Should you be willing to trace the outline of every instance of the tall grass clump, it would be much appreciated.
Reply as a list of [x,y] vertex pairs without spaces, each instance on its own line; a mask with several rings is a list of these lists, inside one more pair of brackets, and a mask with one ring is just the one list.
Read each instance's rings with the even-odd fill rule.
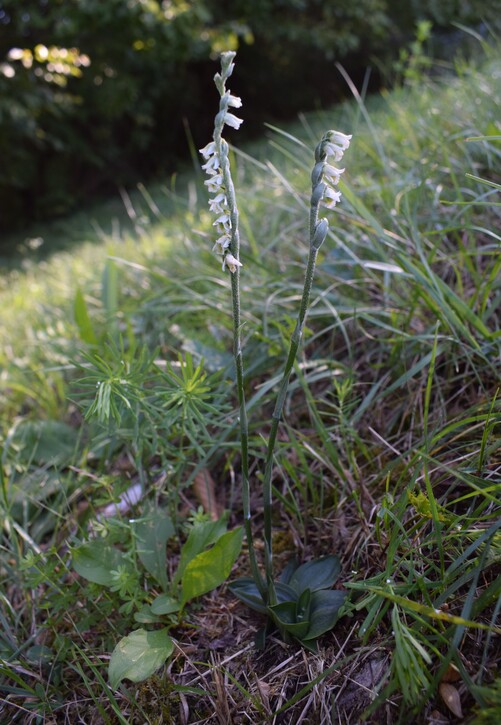
[[[269,128],[265,140],[239,150],[222,141],[239,102],[226,88],[233,57],[226,55],[217,81],[222,104],[212,144],[205,148],[207,185],[199,170],[178,185],[125,195],[125,216],[84,234],[95,243],[48,255],[38,269],[26,247],[22,266],[2,278],[1,382],[0,551],[0,720],[77,722],[239,722],[244,711],[253,722],[436,721],[496,722],[499,718],[500,500],[500,244],[501,72],[498,53],[486,47],[482,63],[457,59],[454,68],[426,77],[424,63],[414,62],[401,87],[365,99],[341,68],[355,99],[333,110],[307,115],[285,129]],[[323,138],[326,127],[353,133],[345,171],[334,186],[324,176],[325,151],[342,137]],[[308,224],[313,186],[327,182],[336,213]],[[309,637],[323,592],[343,604]],[[305,299],[305,260],[315,256],[315,273]],[[210,248],[215,239],[225,272],[216,271]],[[240,296],[240,318],[235,315],[235,293]],[[322,572],[324,587],[310,585]]]

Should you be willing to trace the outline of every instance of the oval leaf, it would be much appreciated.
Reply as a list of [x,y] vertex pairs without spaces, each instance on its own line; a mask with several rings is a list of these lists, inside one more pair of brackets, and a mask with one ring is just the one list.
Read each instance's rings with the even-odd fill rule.
[[165,591],[168,587],[166,553],[166,543],[175,533],[175,528],[170,518],[164,511],[151,509],[144,517],[136,520],[133,524],[137,542],[137,553],[146,570],[151,574]]
[[83,544],[73,550],[73,567],[79,575],[92,582],[106,586],[110,586],[112,583],[111,571],[117,570],[119,566],[124,566],[131,567],[130,563],[118,549],[107,544],[100,539],[96,539]]
[[318,590],[330,588],[334,584],[338,577],[341,569],[339,557],[332,555],[303,564],[296,569],[290,579],[288,584],[300,594],[308,588],[313,592]]
[[273,616],[279,624],[284,625],[296,623],[296,603],[291,601],[281,603],[268,607],[268,610]]
[[182,580],[182,606],[188,601],[204,594],[220,585],[229,575],[242,546],[243,532],[241,527],[221,536],[212,548],[199,554],[186,565]]
[[157,631],[148,632],[143,629],[136,630],[119,642],[113,651],[109,666],[109,678],[112,689],[116,689],[123,679],[128,679],[134,682],[140,682],[153,674],[158,668],[164,664],[168,657],[172,654],[174,647],[173,641],[168,634],[168,630],[165,628]]
[[154,614],[151,610],[150,604],[144,604],[134,615],[134,619],[137,623],[144,624],[154,624],[162,622],[162,620],[160,616]]
[[290,601],[268,607],[268,610],[274,621],[282,633],[287,632],[299,639],[307,634],[311,624],[307,621],[297,621],[296,603]]
[[289,560],[287,564],[281,573],[279,579],[279,581],[285,584],[288,584],[293,574],[299,566],[297,561],[294,557],[293,559]]
[[[241,601],[254,610],[262,614],[267,614],[268,610],[263,601],[262,597],[256,584],[251,577],[242,577],[228,585],[229,590]],[[298,595],[291,587],[281,582],[275,582],[275,592],[278,604],[290,602],[296,603],[298,599]]]
[[163,594],[156,597],[151,605],[151,610],[153,614],[160,615],[164,615],[174,613],[179,611],[181,607],[180,602],[167,594]]
[[267,610],[257,586],[253,579],[250,577],[243,577],[231,582],[228,586],[228,588],[236,597],[250,608],[262,614],[266,614]]
[[298,594],[295,589],[290,586],[279,581],[280,582],[275,582],[275,592],[277,600],[277,603],[292,602],[297,602],[299,598]]
[[311,594],[312,594],[310,589],[305,589],[300,596],[297,602],[297,616],[299,621],[303,619],[308,619],[309,615],[310,606],[311,598]]
[[338,618],[338,613],[347,596],[346,592],[335,590],[321,590],[313,593],[311,598],[309,615],[310,621],[310,627],[307,633],[302,639],[309,640],[315,639],[324,633],[332,629]]
[[218,521],[212,521],[200,523],[193,526],[189,533],[188,538],[182,548],[181,552],[180,561],[173,579],[173,585],[177,585],[182,579],[185,569],[189,562],[218,540],[226,531],[228,515],[224,514]]
[[459,719],[463,718],[461,702],[459,691],[451,684],[443,681],[439,686],[439,692],[442,699],[451,712]]

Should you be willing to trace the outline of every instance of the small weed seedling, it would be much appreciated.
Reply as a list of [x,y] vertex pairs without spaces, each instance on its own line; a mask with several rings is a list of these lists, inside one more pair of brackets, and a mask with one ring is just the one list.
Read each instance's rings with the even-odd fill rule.
[[318,219],[321,204],[332,210],[340,199],[341,193],[335,189],[344,170],[331,165],[328,160],[340,161],[352,137],[336,131],[328,131],[316,148],[312,180],[309,227],[310,243],[301,303],[273,413],[268,443],[263,484],[264,518],[264,578],[258,566],[251,527],[247,422],[241,337],[240,258],[239,215],[229,161],[229,147],[222,135],[225,124],[238,130],[242,122],[230,109],[242,107],[241,100],[226,89],[226,83],[234,68],[235,52],[224,52],[221,57],[221,73],[217,73],[214,79],[221,98],[212,141],[200,151],[206,161],[203,167],[210,178],[205,182],[212,197],[208,204],[216,216],[215,225],[218,235],[213,249],[222,257],[222,270],[228,269],[231,275],[234,346],[237,387],[240,411],[240,424],[244,518],[252,576],[230,583],[230,590],[250,607],[268,616],[268,625],[258,634],[257,643],[263,645],[269,625],[277,627],[285,641],[295,639],[308,649],[315,650],[318,637],[333,627],[346,594],[332,589],[340,570],[337,556],[330,556],[298,566],[291,562],[276,582],[274,576],[272,541],[272,474],[274,450],[290,377],[301,341],[319,249],[326,238],[329,227],[327,219]]

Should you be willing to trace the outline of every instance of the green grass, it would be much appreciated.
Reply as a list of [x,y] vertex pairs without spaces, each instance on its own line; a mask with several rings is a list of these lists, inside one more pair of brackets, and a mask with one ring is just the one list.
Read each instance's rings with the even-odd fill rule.
[[[313,149],[325,130],[336,127],[355,136],[345,159],[344,194],[320,258],[302,353],[292,379],[275,462],[275,547],[280,561],[337,553],[343,561],[343,582],[351,597],[345,618],[322,640],[318,656],[285,648],[276,640],[263,656],[252,651],[252,635],[260,623],[222,589],[191,609],[172,634],[179,644],[174,658],[148,682],[112,690],[107,680],[108,657],[120,637],[134,629],[133,601],[147,601],[155,587],[147,576],[123,595],[75,576],[70,547],[92,535],[104,535],[128,552],[132,535],[128,517],[98,521],[96,514],[136,481],[144,485],[146,502],[170,508],[183,541],[198,507],[230,509],[233,524],[241,523],[229,284],[210,252],[212,230],[200,173],[180,179],[177,190],[157,188],[133,195],[126,205],[101,211],[98,233],[84,216],[32,235],[46,240],[38,253],[27,244],[0,281],[3,324],[0,333],[1,484],[0,613],[0,719],[11,722],[238,722],[244,710],[254,722],[270,722],[279,710],[287,722],[299,722],[303,710],[317,722],[353,722],[364,710],[370,722],[426,721],[436,710],[448,721],[459,701],[464,715],[493,723],[499,718],[499,662],[501,434],[500,231],[501,66],[493,50],[480,66],[458,61],[455,73],[306,117],[285,131],[267,130],[266,139],[234,154],[243,243],[242,288],[255,533],[260,532],[260,477],[272,403],[299,302],[307,243],[307,203]],[[190,358],[205,361],[210,409],[201,416],[171,411],[173,395],[191,390]],[[96,384],[109,379],[114,409],[96,401],[102,417],[83,417],[96,399]],[[165,377],[168,364],[185,379],[182,386]],[[175,569],[179,548],[169,547],[169,573]],[[199,483],[209,473],[215,488]],[[235,574],[246,573],[244,557]],[[108,367],[97,367],[96,352]]]

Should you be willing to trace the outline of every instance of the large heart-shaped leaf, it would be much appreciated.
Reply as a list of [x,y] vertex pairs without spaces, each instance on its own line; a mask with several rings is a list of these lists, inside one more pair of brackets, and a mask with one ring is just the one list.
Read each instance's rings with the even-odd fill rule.
[[212,548],[199,554],[187,564],[183,574],[182,583],[182,607],[188,601],[204,594],[220,585],[228,577],[241,549],[244,530],[240,527],[234,530],[222,535],[216,542]]
[[113,651],[109,665],[109,678],[112,689],[116,689],[123,679],[128,679],[134,682],[140,682],[153,674],[167,659],[173,653],[174,644],[168,633],[168,629],[164,629],[150,632],[140,629],[136,630],[126,637],[121,639]]
[[310,627],[308,631],[302,638],[304,640],[313,640],[333,628],[338,618],[338,614],[339,610],[346,598],[346,593],[338,590],[321,590],[313,593],[311,598],[309,615],[310,621]]
[[323,589],[328,589],[334,584],[338,577],[340,572],[340,562],[337,556],[332,555],[315,560],[303,564],[296,569],[292,575],[288,583],[299,594],[309,588],[312,592]]

